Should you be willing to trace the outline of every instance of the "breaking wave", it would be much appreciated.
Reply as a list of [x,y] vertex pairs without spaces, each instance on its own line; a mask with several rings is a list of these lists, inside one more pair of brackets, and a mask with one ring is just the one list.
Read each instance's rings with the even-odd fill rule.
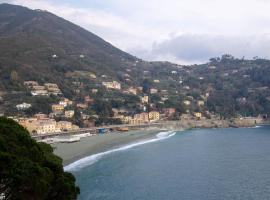
[[169,131],[167,132],[161,132],[156,135],[156,138],[145,140],[130,144],[120,147],[114,149],[99,153],[88,156],[72,163],[64,167],[64,170],[67,171],[76,171],[81,169],[87,166],[89,166],[100,160],[104,156],[115,152],[122,151],[133,148],[134,147],[146,144],[155,142],[169,138],[175,135],[177,133],[173,131]]

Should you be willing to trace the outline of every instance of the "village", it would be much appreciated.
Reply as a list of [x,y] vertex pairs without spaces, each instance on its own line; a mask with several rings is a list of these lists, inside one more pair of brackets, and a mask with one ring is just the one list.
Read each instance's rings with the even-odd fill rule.
[[[87,128],[96,127],[94,119],[98,119],[100,116],[96,113],[92,115],[88,114],[85,111],[90,109],[95,100],[89,95],[84,96],[83,101],[74,101],[64,97],[58,85],[54,83],[45,83],[42,85],[35,81],[25,81],[24,84],[27,89],[31,92],[32,98],[54,95],[59,97],[59,101],[50,105],[52,111],[48,114],[40,113],[34,113],[33,116],[26,117],[22,116],[8,116],[13,119],[28,130],[31,135],[38,135],[63,132],[79,130],[81,128]],[[112,108],[113,115],[110,118],[117,121],[117,124],[139,125],[171,119],[176,115],[176,108],[170,107],[160,110],[154,109],[155,105],[150,100],[150,95],[156,94],[158,93],[163,94],[159,103],[163,103],[168,99],[167,90],[159,90],[155,88],[149,88],[149,95],[142,93],[143,87],[130,87],[122,90],[121,84],[116,81],[101,82],[102,87],[106,89],[108,92],[113,91],[119,91],[124,94],[130,94],[139,97],[140,102],[138,106],[141,108],[142,112],[133,113],[131,114],[126,108]],[[182,118],[187,118],[199,120],[205,118],[201,112],[192,112],[194,113],[182,115]],[[25,102],[21,102],[23,103],[15,105],[18,112],[24,112],[32,107],[31,103]],[[188,108],[192,103],[193,98],[187,98],[181,103]],[[198,107],[203,107],[205,102],[202,99],[196,102]],[[82,126],[78,126],[76,123],[76,117],[82,119]],[[97,93],[99,89],[94,87],[91,91],[93,95]],[[154,80],[154,83],[159,83],[159,80]]]

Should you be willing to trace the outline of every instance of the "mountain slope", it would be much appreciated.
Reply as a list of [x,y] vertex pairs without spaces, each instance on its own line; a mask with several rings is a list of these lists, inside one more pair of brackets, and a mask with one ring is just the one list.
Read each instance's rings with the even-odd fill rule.
[[[58,82],[60,76],[69,71],[82,70],[88,70],[101,74],[105,72],[110,73],[114,76],[116,71],[125,69],[129,62],[134,62],[136,58],[114,47],[97,36],[67,21],[48,12],[37,10],[31,10],[24,7],[6,4],[0,4],[0,56],[1,78],[3,80],[7,79],[12,70],[16,70],[20,77],[30,80],[34,79],[47,80]],[[58,58],[51,58],[54,54]],[[5,86],[9,85],[6,82]]]

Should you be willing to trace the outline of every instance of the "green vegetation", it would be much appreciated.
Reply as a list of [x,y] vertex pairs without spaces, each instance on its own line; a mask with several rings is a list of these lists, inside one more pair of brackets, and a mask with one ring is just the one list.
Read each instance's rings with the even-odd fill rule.
[[39,199],[48,199],[46,200],[56,199],[61,200],[76,199],[79,192],[79,188],[75,186],[75,179],[72,174],[63,171],[62,160],[53,154],[53,150],[50,145],[43,143],[38,143],[30,137],[28,132],[22,127],[12,120],[4,118],[0,118],[0,196],[4,194],[4,199],[20,199],[24,200]]
[[[63,92],[63,96],[72,100],[76,103],[82,103],[85,96],[89,95],[95,102],[86,109],[76,111],[76,125],[84,124],[80,118],[81,113],[89,115],[98,115],[97,124],[114,123],[112,108],[127,110],[125,114],[131,115],[144,110],[139,98],[144,94],[148,94],[152,105],[151,109],[160,111],[164,108],[176,108],[177,114],[174,118],[178,119],[182,113],[202,112],[209,116],[208,111],[226,118],[238,116],[256,116],[260,114],[270,114],[270,61],[256,57],[252,60],[238,59],[230,55],[213,58],[206,64],[189,66],[182,66],[166,62],[145,62],[114,47],[97,36],[73,24],[50,13],[32,10],[19,6],[1,4],[0,29],[0,66],[0,111],[7,116],[30,116],[39,112],[49,114],[51,104],[58,101],[57,97],[33,97],[22,82],[32,80],[42,85],[46,82],[56,83]],[[101,83],[105,81],[118,81],[122,85],[122,90],[106,90]],[[15,105],[23,102],[31,103],[32,107],[25,111],[17,111]],[[141,87],[142,91],[138,91],[138,95],[128,94],[124,91],[130,87],[136,88]],[[151,89],[159,90],[156,94],[149,95]],[[189,106],[182,104],[186,100],[191,101]],[[198,101],[203,101],[204,106],[198,106]],[[92,89],[99,90],[93,94]]]

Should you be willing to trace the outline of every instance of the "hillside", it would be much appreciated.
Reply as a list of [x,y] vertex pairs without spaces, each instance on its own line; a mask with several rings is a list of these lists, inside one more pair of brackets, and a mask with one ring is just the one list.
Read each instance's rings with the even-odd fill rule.
[[[150,96],[149,109],[162,112],[163,108],[176,108],[174,119],[179,119],[180,114],[199,112],[208,117],[215,114],[228,118],[238,116],[256,116],[260,114],[270,114],[270,108],[269,104],[270,98],[270,61],[257,58],[252,60],[238,59],[228,55],[217,58],[212,58],[208,63],[200,65],[182,66],[166,62],[147,62],[121,51],[102,39],[88,31],[48,12],[39,10],[31,10],[24,7],[0,3],[0,114],[16,116],[31,116],[36,113],[41,112],[48,114],[52,112],[51,105],[56,103],[65,96],[76,103],[83,103],[85,97],[89,95],[94,100],[86,109],[77,108],[74,103],[70,109],[74,109],[76,114],[72,121],[81,126],[79,118],[84,114],[88,116],[99,116],[98,123],[113,123],[112,118],[113,114],[112,109],[125,110],[125,115],[130,116],[142,112],[145,105],[140,101],[145,94]],[[54,83],[58,85],[62,95],[38,96],[32,96],[29,88],[24,85],[24,81],[35,81],[40,85],[36,87],[42,88],[45,83]],[[106,89],[102,82],[115,81],[121,84],[121,89]],[[18,111],[15,106],[24,102],[31,103],[32,107],[25,111]]]
[[[19,6],[4,4],[0,4],[0,54],[1,80],[4,80],[0,87],[7,90],[9,86],[8,78],[14,69],[23,80],[38,80],[56,82],[61,84],[63,88],[66,83],[61,77],[67,72],[80,71],[90,71],[100,75],[106,72],[115,76],[115,71],[119,71],[124,70],[129,63],[135,61],[136,58],[114,47],[97,36],[73,24],[46,11],[32,10]],[[52,58],[54,54],[58,58]]]

